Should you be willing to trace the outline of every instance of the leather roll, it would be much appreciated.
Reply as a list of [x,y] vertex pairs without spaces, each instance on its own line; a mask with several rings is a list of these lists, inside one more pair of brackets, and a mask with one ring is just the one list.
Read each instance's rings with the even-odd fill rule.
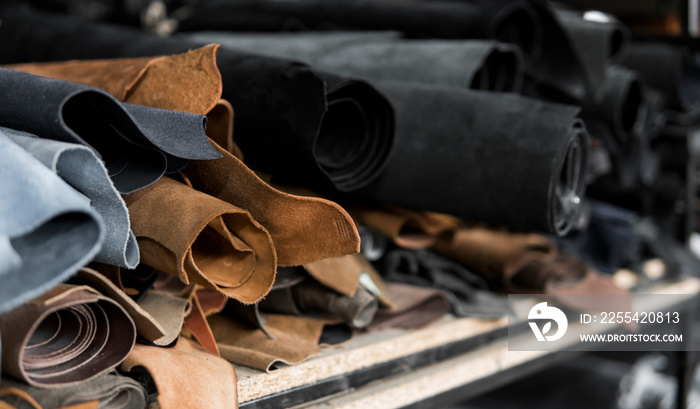
[[592,133],[601,126],[596,122],[603,122],[610,130],[615,139],[612,143],[619,145],[630,145],[638,126],[640,109],[644,101],[644,86],[636,73],[621,66],[611,66],[606,69],[606,78],[598,93],[597,98],[586,101],[583,105],[582,117]]
[[2,96],[0,100],[0,125],[48,138],[66,142],[80,143],[93,148],[105,163],[112,181],[120,192],[125,193],[132,192],[150,184],[162,176],[166,169],[166,160],[163,154],[150,146],[143,132],[121,104],[104,91],[74,83],[37,76],[7,69],[0,69]]
[[409,2],[345,0],[328,3],[323,0],[308,0],[291,2],[267,1],[241,1],[233,3],[219,0],[201,1],[180,25],[182,31],[211,30],[242,31],[297,31],[334,28],[348,30],[397,30],[411,37],[453,39],[492,39],[505,43],[515,43],[525,54],[525,70],[534,84],[532,92],[541,93],[564,101],[580,101],[590,92],[580,61],[573,51],[570,41],[549,7],[544,1],[472,1],[468,2],[446,1],[413,1]]
[[134,345],[136,334],[134,323],[122,307],[90,287],[61,284],[49,292],[0,318],[3,341],[2,371],[37,387],[49,388],[72,385],[92,379],[113,369],[125,359]]
[[407,81],[504,92],[520,92],[523,80],[522,54],[516,47],[494,41],[480,40],[463,41],[419,40],[402,40],[396,32],[341,32],[265,34],[241,34],[226,32],[203,32],[190,35],[193,40],[205,42],[217,42],[234,49],[300,60],[328,72],[372,80],[384,80]]
[[274,280],[277,262],[273,242],[268,232],[250,216],[247,211],[195,190],[184,184],[166,177],[149,187],[125,196],[135,234],[139,243],[143,263],[178,277],[184,284],[195,283],[248,304],[259,301],[270,289]]
[[379,84],[379,89],[391,100],[397,115],[397,131],[395,153],[384,172],[368,187],[353,193],[353,197],[377,203],[391,204],[417,210],[428,210],[517,229],[541,231],[564,235],[576,224],[584,192],[590,146],[588,134],[577,116],[578,108],[553,104],[514,95],[487,93],[418,84],[388,82]]
[[697,76],[700,75],[700,66],[694,53],[680,46],[658,42],[636,42],[631,44],[628,51],[622,60],[621,64],[639,73],[649,87],[660,90],[664,95],[671,109],[677,111],[685,113],[698,111],[700,107],[700,84],[697,80]]
[[140,256],[135,236],[131,230],[126,205],[109,178],[107,171],[94,151],[82,145],[42,139],[28,133],[16,131],[6,128],[0,128],[5,135],[32,155],[78,191],[90,199],[90,204],[101,217],[105,223],[105,236],[103,244],[95,257],[95,261],[134,269],[139,264]]
[[19,306],[47,291],[66,279],[91,260],[99,251],[104,235],[104,225],[99,215],[90,208],[87,200],[36,159],[13,142],[0,129],[0,195],[3,199],[0,203],[0,274],[3,278],[3,284],[0,288],[0,314]]
[[[317,197],[306,197],[285,193],[274,188],[262,180],[244,164],[231,154],[217,147],[223,156],[221,159],[206,161],[194,161],[183,171],[194,189],[216,197],[221,200],[248,211],[254,219],[268,231],[274,243],[278,264],[282,266],[292,266],[315,262],[332,257],[356,253],[359,249],[359,238],[353,222],[347,212],[335,203]],[[315,233],[310,235],[312,229]]]
[[[337,191],[352,191],[366,185],[382,171],[389,156],[393,142],[393,111],[385,98],[366,82],[316,72],[299,62],[269,58],[220,48],[216,61],[223,79],[223,98],[229,101],[236,110],[236,140],[250,164],[255,165],[282,181],[313,186],[318,189]],[[6,39],[0,49],[0,63],[16,63],[34,61],[57,61],[70,59],[136,57],[180,53],[201,45],[184,38],[164,38],[121,27],[88,24],[66,17],[37,12],[20,5],[3,5],[0,15],[5,22],[0,33]],[[36,47],[18,49],[12,45],[30,42]]]

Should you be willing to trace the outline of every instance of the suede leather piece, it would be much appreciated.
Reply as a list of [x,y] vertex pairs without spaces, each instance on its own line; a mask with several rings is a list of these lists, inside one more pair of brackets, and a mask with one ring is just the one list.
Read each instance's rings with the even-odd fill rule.
[[195,190],[166,176],[150,187],[124,197],[129,208],[132,225],[141,249],[143,263],[178,277],[187,285],[191,282],[222,293],[247,304],[259,301],[270,289],[274,280],[277,261],[273,242],[266,229],[255,221],[247,211]]
[[284,364],[294,365],[322,352],[318,344],[327,321],[311,318],[274,314],[265,314],[265,327],[272,337],[271,339],[261,330],[233,317],[218,315],[210,316],[208,320],[218,344],[222,357],[234,363],[240,364],[264,371],[270,371],[273,365]]
[[76,60],[52,63],[11,64],[8,68],[33,74],[68,81],[77,82],[94,87],[103,89],[122,102],[196,114],[205,115],[215,107],[222,92],[221,76],[216,65],[217,44],[212,44],[186,52],[169,56],[100,60]]
[[153,379],[158,391],[157,401],[160,408],[165,409],[196,408],[228,409],[238,407],[237,380],[233,366],[221,358],[200,349],[191,341],[182,337],[173,348],[162,348],[137,344],[121,366],[122,370],[128,372],[140,367],[145,368]]
[[157,321],[145,310],[136,302],[105,277],[96,271],[89,268],[82,268],[76,275],[69,280],[69,283],[76,285],[87,285],[97,290],[102,294],[119,304],[128,314],[134,323],[138,335],[149,341],[154,342],[165,336],[165,331]]
[[445,238],[438,241],[432,250],[463,265],[484,277],[488,281],[499,286],[505,286],[510,278],[516,274],[528,260],[546,261],[555,259],[557,251],[555,245],[544,236],[536,234],[519,234],[476,226],[471,228],[464,228],[457,230],[451,238]]
[[90,205],[101,216],[105,226],[105,238],[100,250],[95,257],[95,261],[130,268],[134,268],[138,265],[140,257],[136,239],[130,228],[127,208],[123,200],[110,180],[106,169],[94,151],[84,146],[76,144],[40,139],[31,134],[0,127],[1,131],[15,143],[31,154],[75,189],[87,197],[90,201]]
[[387,283],[386,287],[388,296],[394,305],[392,309],[378,309],[374,319],[368,326],[368,331],[390,328],[418,329],[438,321],[450,312],[450,302],[445,291],[398,283]]
[[366,267],[360,262],[361,255],[347,255],[345,256],[328,258],[304,265],[304,269],[315,279],[320,283],[329,288],[350,297],[354,296],[358,284],[360,276]]
[[505,92],[519,92],[523,79],[521,52],[517,48],[491,41],[398,40],[399,34],[394,32],[300,33],[267,34],[262,33],[201,32],[190,35],[194,40],[202,42],[218,42],[230,48],[299,60],[326,71],[344,75],[373,80],[406,81]]
[[223,157],[217,160],[192,162],[183,172],[196,190],[212,195],[223,201],[247,210],[256,221],[268,231],[274,243],[278,265],[283,266],[300,265],[331,257],[355,253],[359,252],[359,236],[350,216],[339,205],[324,199],[292,195],[275,189],[263,181],[244,164],[234,156],[217,146]]
[[[535,230],[563,235],[571,229],[580,214],[580,199],[584,195],[590,145],[587,132],[577,116],[578,108],[544,102],[515,95],[480,92],[412,83],[386,82],[378,85],[393,104],[398,119],[395,152],[384,172],[373,182],[352,195],[376,203],[390,204],[417,210],[428,210],[523,230]],[[426,117],[435,118],[427,122]]]
[[493,39],[506,43],[515,43],[525,52],[527,73],[537,85],[538,91],[570,101],[583,99],[589,90],[580,62],[574,53],[569,40],[547,3],[538,0],[524,1],[492,1],[459,2],[449,1],[411,2],[346,0],[330,4],[322,0],[309,0],[292,2],[266,1],[230,3],[222,0],[201,2],[180,26],[181,30],[271,31],[284,31],[294,27],[295,31],[334,28],[346,29],[395,30],[401,31],[412,37],[455,39]]
[[362,206],[351,206],[347,208],[358,223],[368,226],[390,238],[397,245],[404,248],[420,249],[430,247],[435,244],[441,235],[448,234],[459,227],[460,223],[458,219],[448,215],[427,212],[415,211],[393,206],[366,207]]
[[[210,45],[198,49],[166,57],[57,62],[11,65],[12,69],[42,76],[81,83],[91,86],[104,89],[119,100],[130,104],[125,106],[151,143],[164,151],[168,156],[168,174],[177,171],[187,163],[181,159],[212,159],[220,157],[207,142],[204,131],[204,115],[216,106],[221,95],[221,77],[216,65],[215,56],[219,45]],[[148,106],[162,109],[155,110],[138,106]],[[170,110],[182,112],[175,113]]]
[[162,153],[150,147],[145,135],[122,105],[106,92],[79,84],[41,77],[12,70],[0,68],[0,76],[2,80],[0,104],[0,125],[22,131],[28,132],[45,138],[88,145],[98,152],[105,164],[111,178],[118,190],[123,193],[134,191],[150,184],[162,176],[166,168],[166,160]]
[[[242,53],[222,48],[216,57],[223,80],[223,96],[236,108],[236,140],[248,161],[280,179],[317,186],[327,190],[351,191],[366,185],[382,170],[390,152],[393,141],[393,113],[386,99],[367,83],[315,72],[303,64]],[[0,63],[10,63],[90,58],[136,57],[183,52],[199,45],[184,38],[163,38],[128,29],[105,25],[91,25],[64,17],[33,11],[20,5],[3,5],[0,16],[4,21],[13,21],[4,25],[0,34],[5,40],[0,46]],[[29,42],[38,45],[31,50],[2,47],[14,41],[18,44]],[[46,30],[26,29],[39,25],[51,28]],[[347,130],[366,124],[360,132]],[[353,146],[349,152],[343,145]],[[327,152],[317,146],[326,147]]]
[[202,115],[125,103],[124,106],[139,126],[150,143],[165,153],[168,160],[184,163],[178,167],[168,165],[168,172],[171,173],[184,167],[187,159],[199,160],[215,159],[221,157],[209,143],[205,132],[206,122],[206,116]]
[[113,369],[120,364],[133,347],[136,335],[134,323],[122,307],[90,287],[61,284],[40,297],[3,316],[0,322],[3,339],[3,372],[20,379],[33,386],[48,388],[72,385],[94,378]]
[[[208,316],[219,313],[223,310],[227,303],[228,298],[224,295],[211,290],[199,288],[195,288],[191,293],[190,298],[192,305],[192,310],[185,319],[184,324],[187,329],[196,340],[208,351],[220,357],[219,350],[210,327],[206,319]],[[256,308],[258,303],[254,304]]]
[[98,253],[104,237],[104,225],[99,215],[89,207],[88,200],[27,152],[14,143],[0,129],[0,197],[4,198],[0,202],[0,275],[4,284],[0,288],[0,313],[4,313],[25,303],[47,291],[63,281],[88,262]]
[[[74,386],[68,387],[48,389],[33,387],[6,377],[2,379],[3,387],[10,387],[20,389],[28,394],[44,409],[57,409],[97,400],[100,408],[109,409],[143,409],[146,405],[146,392],[141,384],[131,378],[113,373],[109,373]],[[3,400],[18,409],[36,409],[32,405],[18,397],[4,397]]]
[[175,296],[156,291],[149,291],[145,295],[139,302],[139,306],[155,319],[164,332],[164,337],[152,341],[155,345],[164,346],[170,345],[177,340],[182,329],[185,317],[191,312],[191,304],[188,299]]

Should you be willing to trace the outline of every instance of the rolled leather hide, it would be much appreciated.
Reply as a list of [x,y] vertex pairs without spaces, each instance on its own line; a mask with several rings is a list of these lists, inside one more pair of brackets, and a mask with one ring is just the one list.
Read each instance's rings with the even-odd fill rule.
[[535,84],[533,92],[540,93],[565,101],[577,101],[583,99],[590,90],[580,62],[574,53],[569,39],[547,4],[541,0],[521,1],[503,1],[485,0],[463,1],[411,1],[407,2],[346,0],[329,3],[323,0],[309,0],[289,2],[273,1],[245,1],[231,2],[213,0],[199,2],[179,28],[184,31],[207,30],[263,31],[333,29],[398,30],[412,37],[454,39],[494,39],[504,43],[515,43],[526,56],[526,72]]
[[53,288],[91,260],[99,251],[104,235],[104,225],[99,215],[90,208],[88,200],[27,152],[14,143],[0,130],[0,212],[0,276],[4,279],[0,289],[0,314],[17,307]]
[[384,80],[407,81],[504,92],[518,92],[522,86],[523,78],[522,56],[518,48],[509,45],[487,40],[446,41],[442,40],[401,40],[397,32],[355,32],[255,34],[241,34],[226,32],[203,32],[190,35],[193,40],[204,42],[217,42],[234,49],[300,60],[328,72],[372,80]]
[[638,72],[648,86],[660,90],[664,95],[671,110],[682,112],[694,112],[700,109],[700,82],[697,77],[700,73],[700,63],[695,53],[680,46],[658,42],[636,42],[631,44],[628,51],[620,63],[633,70]]
[[113,369],[123,361],[134,346],[136,331],[132,320],[120,305],[90,287],[61,284],[49,292],[0,318],[3,341],[2,371],[20,379],[33,386],[48,388],[72,385],[92,379]]
[[274,280],[276,268],[276,255],[270,234],[244,210],[216,198],[197,191],[186,185],[166,176],[153,185],[138,192],[125,196],[125,200],[129,209],[133,228],[141,249],[143,263],[178,277],[184,284],[195,283],[226,295],[247,304],[259,301],[270,289]]
[[78,191],[90,199],[90,204],[100,215],[105,223],[105,238],[99,252],[95,257],[95,261],[123,267],[134,268],[138,265],[140,257],[136,239],[131,230],[126,205],[110,180],[107,171],[94,151],[82,145],[42,139],[30,134],[0,127],[0,130],[14,142],[23,148]]
[[509,94],[486,93],[410,83],[388,82],[379,84],[379,89],[391,100],[397,115],[397,141],[394,154],[384,172],[370,185],[352,196],[379,203],[392,204],[418,210],[429,210],[517,229],[551,232],[560,235],[566,234],[577,221],[584,192],[590,146],[588,134],[577,116],[578,108],[544,102]]

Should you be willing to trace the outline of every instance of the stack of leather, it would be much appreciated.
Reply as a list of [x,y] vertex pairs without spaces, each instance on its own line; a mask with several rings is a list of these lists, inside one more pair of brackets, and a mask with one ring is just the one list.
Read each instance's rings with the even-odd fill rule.
[[[624,25],[612,17],[554,8],[543,1],[431,1],[345,0],[331,4],[319,0],[239,2],[199,1],[185,9],[146,0],[85,8],[72,0],[32,0],[35,7],[13,0],[0,5],[0,204],[0,334],[2,357],[1,404],[13,407],[105,407],[124,408],[237,407],[235,363],[265,371],[299,363],[362,332],[398,328],[408,331],[453,316],[496,320],[508,314],[505,293],[551,294],[570,308],[587,309],[566,296],[573,293],[624,293],[609,276],[622,268],[635,268],[648,257],[661,257],[672,274],[697,273],[697,259],[684,247],[695,222],[688,198],[695,198],[693,135],[698,118],[694,55],[675,46],[634,42]],[[647,61],[656,58],[664,61],[653,71]]]

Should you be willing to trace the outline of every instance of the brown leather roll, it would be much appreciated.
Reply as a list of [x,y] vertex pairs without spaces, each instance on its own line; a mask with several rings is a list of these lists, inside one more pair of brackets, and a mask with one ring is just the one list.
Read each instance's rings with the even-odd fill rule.
[[186,285],[191,282],[219,292],[247,304],[257,302],[267,294],[274,280],[276,269],[276,258],[273,242],[267,230],[253,219],[247,211],[195,190],[184,184],[166,177],[147,188],[126,196],[125,200],[129,209],[132,226],[140,247],[142,262],[154,268],[179,277]]
[[48,388],[70,385],[93,378],[113,369],[123,361],[134,345],[136,333],[134,324],[128,314],[119,304],[105,297],[91,287],[62,284],[49,292],[0,318],[0,328],[2,335],[2,371],[24,381],[33,386]]
[[275,246],[278,264],[282,266],[300,265],[331,257],[340,256],[359,252],[359,236],[352,220],[345,210],[335,203],[324,199],[298,196],[282,192],[268,185],[238,159],[220,147],[212,143],[224,157],[213,160],[192,161],[184,171],[195,190],[212,195],[223,201],[247,210],[270,234]]

